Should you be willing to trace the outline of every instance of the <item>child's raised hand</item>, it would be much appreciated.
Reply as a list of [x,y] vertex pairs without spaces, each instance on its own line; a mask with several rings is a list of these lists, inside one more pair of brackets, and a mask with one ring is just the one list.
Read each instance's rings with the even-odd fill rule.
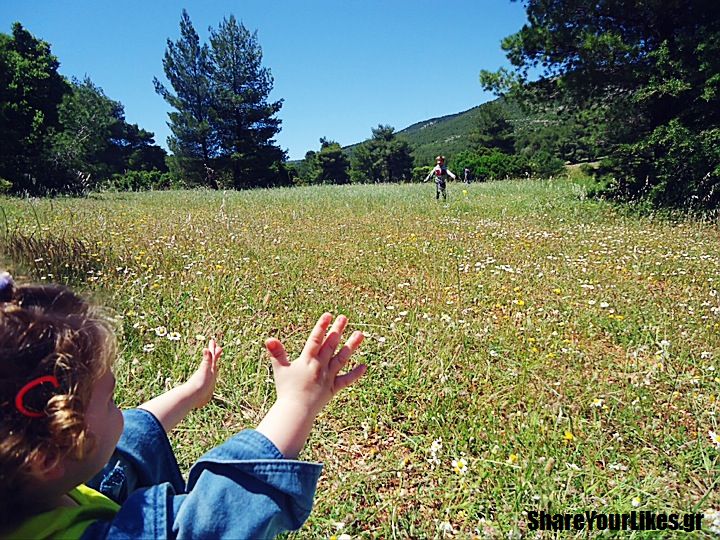
[[219,366],[218,361],[222,354],[222,348],[218,346],[214,339],[210,339],[207,348],[203,348],[203,357],[199,367],[188,380],[185,384],[190,390],[193,396],[194,408],[199,408],[207,404],[212,398],[217,378]]
[[203,358],[198,368],[186,382],[138,406],[152,413],[162,425],[166,432],[170,432],[192,409],[204,406],[212,399],[218,372],[218,361],[222,353],[222,348],[217,345],[215,341],[211,339],[207,347],[203,351]]
[[281,342],[275,338],[266,339],[265,345],[271,357],[275,380],[278,400],[306,408],[312,415],[317,415],[336,393],[357,381],[366,372],[366,365],[360,364],[344,375],[339,375],[350,357],[357,349],[365,337],[361,332],[355,330],[343,347],[336,351],[348,321],[345,316],[339,315],[335,320],[329,333],[325,336],[333,317],[330,313],[324,313],[317,322],[309,337],[299,358],[291,362]]

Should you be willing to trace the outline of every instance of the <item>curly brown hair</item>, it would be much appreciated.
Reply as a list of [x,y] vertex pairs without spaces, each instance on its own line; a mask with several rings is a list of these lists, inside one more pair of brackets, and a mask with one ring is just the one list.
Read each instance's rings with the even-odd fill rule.
[[[84,413],[92,392],[94,382],[112,366],[117,350],[111,319],[102,311],[64,287],[57,285],[33,285],[15,286],[7,273],[0,276],[0,357],[0,531],[14,525],[28,515],[32,494],[26,492],[31,464],[39,460],[51,463],[68,457],[80,459],[93,448],[93,440],[85,425]],[[43,376],[55,376],[60,386],[51,389],[48,385],[37,386],[23,397],[23,405],[29,410],[43,413],[37,417],[27,417],[16,407],[15,400],[21,388],[30,381]]]

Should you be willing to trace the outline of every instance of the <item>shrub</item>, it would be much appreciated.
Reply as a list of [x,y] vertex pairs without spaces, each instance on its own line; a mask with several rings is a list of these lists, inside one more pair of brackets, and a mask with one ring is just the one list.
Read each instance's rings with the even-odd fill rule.
[[0,194],[3,194],[8,193],[11,191],[13,184],[9,181],[1,177],[0,178]]
[[119,191],[140,191],[155,190],[176,189],[184,187],[179,178],[171,173],[163,173],[156,170],[151,171],[128,171],[123,175],[118,174],[114,175],[105,187],[109,189],[115,189]]
[[433,168],[432,166],[420,166],[412,168],[412,182],[423,182],[424,180]]
[[536,177],[545,178],[562,174],[565,170],[565,164],[563,160],[545,151],[537,151],[529,160],[531,174]]
[[488,149],[480,153],[476,153],[468,151],[462,152],[452,159],[451,170],[461,175],[465,167],[470,169],[472,177],[478,181],[487,180],[494,180],[524,176],[529,170],[528,164],[522,156],[514,154],[508,154],[495,149]]
[[579,171],[583,176],[592,177],[597,173],[598,169],[597,165],[595,165],[588,163],[584,163],[579,166]]
[[602,163],[601,172],[606,185],[605,194],[624,200],[648,199],[655,207],[684,208],[695,210],[708,210],[720,207],[720,128],[696,132],[692,131],[675,119],[666,124],[658,127],[645,138],[633,144],[620,145],[611,158]]

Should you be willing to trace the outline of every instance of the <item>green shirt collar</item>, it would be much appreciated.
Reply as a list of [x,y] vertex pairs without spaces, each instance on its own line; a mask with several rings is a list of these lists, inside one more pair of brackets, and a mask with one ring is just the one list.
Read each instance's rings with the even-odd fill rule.
[[113,518],[120,508],[119,505],[104,495],[84,485],[80,485],[72,490],[67,494],[79,505],[71,507],[61,507],[33,516],[25,521],[21,526],[10,533],[6,538],[11,539],[24,539],[28,538],[39,539],[64,538],[71,539],[80,539],[86,528],[96,521],[102,519],[108,520]]

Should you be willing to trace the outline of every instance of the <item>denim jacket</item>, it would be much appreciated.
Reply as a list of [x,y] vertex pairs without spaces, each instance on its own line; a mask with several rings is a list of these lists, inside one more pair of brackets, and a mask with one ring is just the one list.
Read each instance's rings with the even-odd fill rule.
[[[105,539],[170,538],[218,538],[247,539],[270,538],[283,531],[298,529],[309,515],[322,465],[285,459],[273,443],[257,431],[244,430],[202,456],[191,469],[187,484],[183,480],[166,434],[157,419],[147,411],[137,409],[124,412],[125,427],[113,457],[105,468],[87,484],[121,505],[114,517],[102,513],[83,532],[81,538],[85,540]],[[50,536],[64,537],[62,529]]]

